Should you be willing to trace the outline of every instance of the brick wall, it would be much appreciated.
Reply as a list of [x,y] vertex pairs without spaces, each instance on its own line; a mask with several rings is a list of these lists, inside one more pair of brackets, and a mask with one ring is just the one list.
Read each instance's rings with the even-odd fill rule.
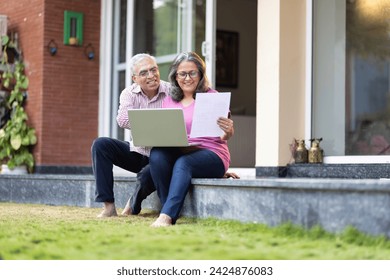
[[[17,31],[19,36],[30,84],[28,91],[29,95],[26,109],[30,118],[30,124],[37,130],[38,144],[33,148],[37,166],[90,166],[90,147],[93,140],[97,135],[98,122],[99,78],[100,5],[100,0],[75,0],[71,1],[61,0],[2,0],[0,4],[0,13],[9,16],[9,31]],[[80,12],[84,13],[83,46],[78,47],[63,45],[63,26],[65,10]],[[88,60],[84,53],[84,47],[88,44],[92,44],[95,54],[94,60]],[[52,57],[48,51],[49,40],[54,40],[58,48],[57,54]]]

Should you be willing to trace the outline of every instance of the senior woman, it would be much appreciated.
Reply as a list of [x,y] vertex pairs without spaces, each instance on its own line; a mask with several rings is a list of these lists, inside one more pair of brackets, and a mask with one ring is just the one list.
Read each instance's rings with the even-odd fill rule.
[[[217,123],[224,133],[221,137],[209,137],[189,138],[189,142],[197,143],[196,147],[187,148],[173,147],[156,147],[152,149],[150,156],[150,172],[158,194],[162,207],[159,217],[151,226],[156,227],[169,226],[176,223],[181,211],[186,196],[190,187],[192,178],[223,178],[226,171],[228,170],[230,162],[230,153],[228,148],[227,141],[234,133],[233,121],[226,116],[221,116],[217,121]],[[217,94],[216,91],[210,88],[210,84],[205,72],[205,64],[201,57],[194,52],[183,52],[177,56],[171,66],[169,74],[169,81],[171,84],[171,94],[164,99],[162,106],[164,108],[182,108],[186,124],[187,136],[190,134],[195,103],[196,93],[205,92],[212,94]]]

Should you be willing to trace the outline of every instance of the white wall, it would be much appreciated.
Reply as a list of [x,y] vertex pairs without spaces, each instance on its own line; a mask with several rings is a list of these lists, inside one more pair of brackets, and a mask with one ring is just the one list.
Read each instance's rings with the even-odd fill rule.
[[305,138],[305,88],[306,54],[305,46],[306,38],[306,0],[259,0],[258,13],[258,25],[257,92],[256,141],[256,167],[275,167],[284,166],[290,162],[291,156],[289,146],[294,138]]

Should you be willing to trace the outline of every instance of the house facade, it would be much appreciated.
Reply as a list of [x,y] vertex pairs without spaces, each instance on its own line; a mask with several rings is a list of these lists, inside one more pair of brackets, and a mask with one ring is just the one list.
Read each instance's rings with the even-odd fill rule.
[[[151,53],[158,59],[162,80],[167,76],[168,68],[177,53],[193,49],[205,58],[209,78],[217,90],[232,92],[231,107],[236,133],[229,144],[232,154],[232,167],[255,167],[257,176],[293,176],[370,178],[389,177],[390,145],[390,109],[389,105],[390,85],[389,57],[390,53],[389,0],[120,0],[77,0],[69,1],[53,0],[15,1],[7,0],[0,3],[0,15],[7,15],[7,30],[18,43],[30,80],[26,109],[30,117],[29,122],[37,129],[38,142],[34,149],[37,173],[91,173],[90,145],[95,137],[102,136],[130,139],[130,132],[119,129],[115,120],[121,90],[132,83],[127,63],[133,54],[141,52]],[[308,150],[312,138],[322,139],[320,145],[324,152],[323,163],[293,164],[294,157],[291,150],[295,139],[304,139]],[[76,43],[70,43],[69,37],[76,37]],[[53,46],[57,49],[55,55],[50,51]]]

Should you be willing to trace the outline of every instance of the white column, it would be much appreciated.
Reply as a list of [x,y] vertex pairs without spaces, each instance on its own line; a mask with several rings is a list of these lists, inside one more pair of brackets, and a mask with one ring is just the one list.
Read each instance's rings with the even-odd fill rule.
[[278,166],[279,136],[279,101],[280,89],[279,85],[280,61],[280,0],[258,0],[258,24],[257,33],[258,37],[257,48],[257,103],[256,108],[257,112],[256,119],[256,166]]
[[305,139],[306,119],[310,120],[310,110],[307,110],[306,105],[309,99],[306,98],[306,76],[308,72],[306,68],[307,55],[306,18],[306,0],[259,0],[258,5],[257,91],[256,144],[256,167],[282,167],[287,165],[292,157],[289,146],[294,138]]

